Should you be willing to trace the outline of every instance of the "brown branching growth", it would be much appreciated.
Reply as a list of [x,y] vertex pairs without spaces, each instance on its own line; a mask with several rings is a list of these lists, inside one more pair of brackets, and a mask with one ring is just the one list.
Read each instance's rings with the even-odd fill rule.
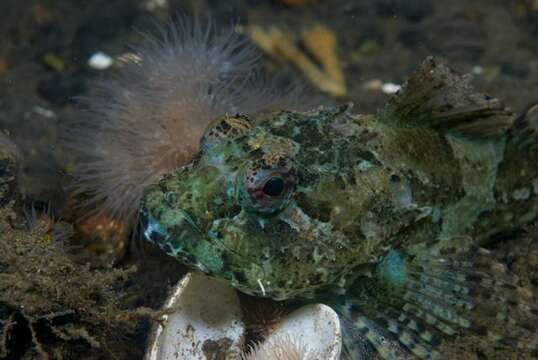
[[[132,303],[124,300],[131,295],[125,284],[129,276],[135,269],[98,271],[73,263],[68,256],[52,244],[43,240],[44,236],[37,231],[28,232],[25,228],[14,225],[21,222],[12,209],[12,203],[0,210],[0,358],[10,358],[15,355],[29,355],[45,359],[66,358],[76,349],[77,356],[87,355],[91,358],[131,358],[140,356],[139,351],[128,344],[140,323],[140,317],[151,315],[152,310],[129,308],[125,304]],[[20,353],[21,345],[25,353]]]
[[[250,26],[246,31],[252,42],[262,50],[269,55],[291,63],[299,69],[303,74],[316,88],[333,96],[343,96],[347,93],[344,73],[340,62],[337,55],[337,44],[336,35],[330,30],[324,26],[318,24],[303,32],[302,37],[302,44],[309,54],[304,53],[300,47],[294,40],[292,35],[275,27],[271,27],[267,29],[260,26]],[[307,55],[311,55],[314,61]]]
[[9,340],[8,333],[9,335],[12,331],[16,323],[14,319],[14,314],[12,314],[5,320],[0,320],[0,327],[3,331],[0,335],[0,358],[7,358],[8,354],[8,344]]

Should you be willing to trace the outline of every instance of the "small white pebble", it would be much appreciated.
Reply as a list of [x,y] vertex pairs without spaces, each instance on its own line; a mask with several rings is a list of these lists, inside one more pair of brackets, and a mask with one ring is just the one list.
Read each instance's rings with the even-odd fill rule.
[[53,111],[49,109],[39,106],[34,106],[33,110],[34,112],[35,113],[46,118],[54,118],[56,117],[56,113]]
[[369,81],[368,81],[363,85],[365,89],[370,90],[377,91],[381,89],[383,85],[382,81],[378,79],[373,79]]
[[148,0],[144,5],[144,6],[147,10],[152,12],[158,10],[158,9],[162,9],[168,7],[168,0]]
[[382,85],[381,90],[386,94],[393,94],[397,92],[401,87],[400,85],[392,83],[386,83]]
[[139,55],[134,53],[128,52],[115,57],[113,61],[116,66],[121,67],[129,63],[142,64],[142,59]]
[[472,68],[472,74],[477,75],[479,75],[483,74],[484,71],[482,67],[477,65]]
[[90,57],[88,61],[88,65],[93,68],[99,70],[104,70],[110,67],[113,63],[113,58],[110,56],[102,52],[96,52]]

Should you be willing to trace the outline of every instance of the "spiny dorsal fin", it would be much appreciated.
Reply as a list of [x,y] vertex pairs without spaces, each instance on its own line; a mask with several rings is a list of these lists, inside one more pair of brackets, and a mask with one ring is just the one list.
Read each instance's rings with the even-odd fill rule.
[[407,123],[455,133],[469,137],[478,138],[502,136],[510,128],[515,117],[511,111],[499,100],[483,94],[478,93],[472,88],[470,75],[460,75],[450,68],[442,64],[437,64],[433,57],[428,57],[389,102],[388,107],[393,115]]

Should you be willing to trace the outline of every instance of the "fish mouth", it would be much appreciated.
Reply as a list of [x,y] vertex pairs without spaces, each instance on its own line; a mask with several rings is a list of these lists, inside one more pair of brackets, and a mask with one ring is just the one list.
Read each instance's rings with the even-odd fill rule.
[[139,221],[140,225],[140,232],[143,236],[145,240],[156,245],[159,245],[165,242],[168,236],[163,226],[150,215],[143,210],[140,215]]
[[172,224],[167,224],[154,217],[143,209],[140,214],[140,232],[146,241],[158,246],[169,255],[176,257],[186,257],[187,251],[191,244],[195,244],[204,238],[201,233],[198,227],[190,215],[184,211],[178,210],[176,216]]

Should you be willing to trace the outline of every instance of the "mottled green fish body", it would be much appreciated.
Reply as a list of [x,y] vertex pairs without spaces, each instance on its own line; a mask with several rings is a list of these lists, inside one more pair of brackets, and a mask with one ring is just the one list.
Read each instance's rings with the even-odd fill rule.
[[[472,92],[467,79],[428,59],[394,99],[377,115],[353,115],[349,106],[322,108],[309,112],[284,112],[258,115],[255,119],[227,114],[210,126],[202,140],[200,152],[190,164],[164,176],[160,182],[147,189],[140,209],[145,237],[182,262],[211,275],[224,279],[244,293],[282,300],[332,296],[328,301],[339,311],[348,330],[346,337],[347,355],[352,358],[364,358],[370,349],[383,358],[436,358],[440,339],[458,334],[461,329],[480,331],[497,341],[508,338],[483,330],[492,323],[505,321],[518,328],[515,346],[533,350],[535,338],[517,327],[525,316],[538,316],[533,294],[523,301],[517,295],[516,281],[485,251],[478,248],[495,235],[513,231],[538,216],[538,150],[521,140],[521,134],[509,131],[515,117],[496,100]],[[499,295],[485,297],[481,290]],[[500,303],[498,311],[487,307]],[[524,314],[514,315],[512,307]]]

